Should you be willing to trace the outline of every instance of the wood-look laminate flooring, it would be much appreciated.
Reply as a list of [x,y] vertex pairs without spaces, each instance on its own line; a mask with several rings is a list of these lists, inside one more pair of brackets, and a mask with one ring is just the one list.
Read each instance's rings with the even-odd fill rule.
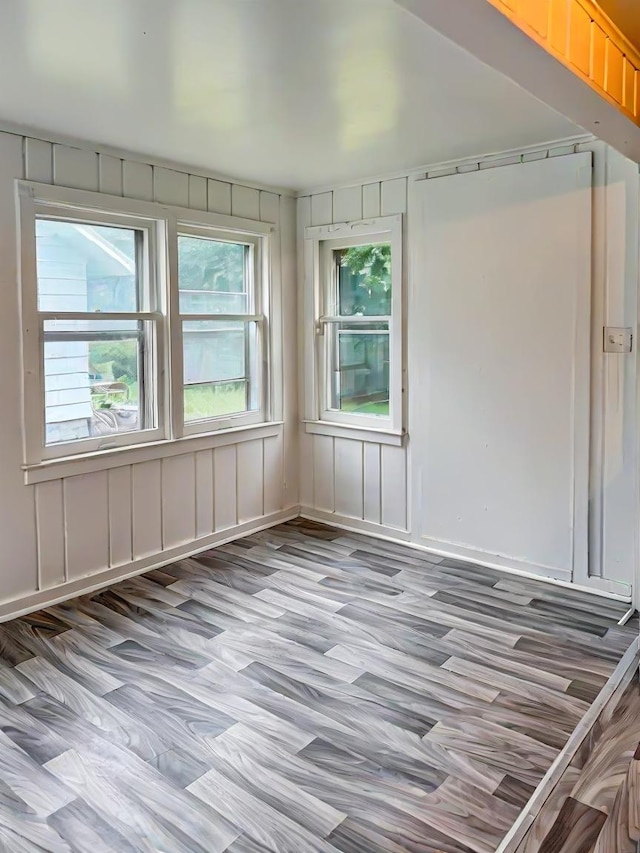
[[400,546],[298,520],[64,604],[0,625],[0,851],[201,853],[382,853],[492,853],[637,633],[637,624],[616,628],[625,605],[483,568],[437,558]]
[[636,672],[631,682],[610,700],[545,803],[524,839],[517,848],[517,853],[635,853],[640,847],[640,683]]

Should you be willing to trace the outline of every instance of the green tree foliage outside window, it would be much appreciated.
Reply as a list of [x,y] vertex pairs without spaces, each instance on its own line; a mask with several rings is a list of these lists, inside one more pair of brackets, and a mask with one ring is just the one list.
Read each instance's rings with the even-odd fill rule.
[[391,244],[368,244],[370,245],[355,246],[338,252],[339,274],[339,307],[341,315],[390,315],[392,286],[391,271]]

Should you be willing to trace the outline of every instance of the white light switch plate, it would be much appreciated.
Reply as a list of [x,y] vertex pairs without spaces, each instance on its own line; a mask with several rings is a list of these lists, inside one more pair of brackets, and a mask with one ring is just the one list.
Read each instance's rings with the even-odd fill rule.
[[609,353],[630,353],[632,350],[632,329],[620,327],[604,327],[604,352]]

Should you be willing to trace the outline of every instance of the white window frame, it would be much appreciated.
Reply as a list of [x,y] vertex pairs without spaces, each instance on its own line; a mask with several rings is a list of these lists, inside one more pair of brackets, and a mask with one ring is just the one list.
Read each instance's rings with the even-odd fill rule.
[[184,393],[180,394],[175,404],[183,435],[195,435],[210,431],[266,423],[269,409],[268,390],[268,326],[269,304],[265,298],[268,263],[266,242],[263,237],[255,234],[211,228],[182,220],[177,223],[177,236],[193,237],[249,245],[251,249],[250,287],[252,311],[244,314],[181,313],[178,306],[180,345],[178,358],[183,359],[183,323],[191,321],[219,321],[224,320],[257,323],[257,375],[252,379],[256,387],[257,407],[253,410],[187,422],[184,418]]
[[[201,442],[207,440],[216,445],[239,440],[244,429],[273,432],[282,422],[273,420],[271,409],[272,386],[270,308],[272,292],[269,244],[274,225],[247,219],[37,183],[19,180],[16,184],[20,302],[22,342],[24,467],[27,482],[41,482],[61,476],[55,472],[73,464],[79,470],[99,470],[127,463],[118,456],[154,458],[175,454],[179,441]],[[96,313],[94,319],[147,319],[155,324],[155,428],[50,445],[45,445],[43,321],[58,314],[38,311],[35,218],[43,213],[67,220],[142,229],[146,236],[148,289],[154,301],[147,307],[153,310],[130,313]],[[259,411],[183,424],[183,392],[182,322],[184,317],[179,311],[177,234],[200,233],[214,239],[218,235],[254,245],[256,304],[258,318],[261,361]],[[74,315],[66,312],[65,317],[73,320]]]
[[[362,221],[322,226],[310,226],[305,229],[307,276],[313,295],[313,318],[307,315],[306,326],[311,319],[313,326],[313,341],[309,349],[306,368],[307,382],[311,389],[306,401],[307,431],[322,432],[325,424],[329,433],[334,429],[343,428],[402,437],[404,430],[402,379],[403,381],[403,255],[402,214]],[[340,411],[330,408],[330,376],[327,325],[337,322],[361,322],[366,324],[388,322],[390,366],[389,371],[389,416],[354,414]],[[336,291],[334,252],[343,248],[387,242],[391,245],[391,265],[392,285],[391,316],[381,317],[372,316],[349,318],[335,314],[331,302]]]

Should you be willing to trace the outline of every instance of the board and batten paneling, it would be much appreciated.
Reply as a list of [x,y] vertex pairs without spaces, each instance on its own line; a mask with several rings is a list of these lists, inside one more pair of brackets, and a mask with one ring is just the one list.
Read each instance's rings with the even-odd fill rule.
[[[299,436],[300,448],[300,502],[303,512],[319,512],[330,521],[330,516],[345,523],[360,522],[379,527],[380,531],[405,536],[408,526],[407,447],[388,447],[372,439],[366,441],[339,436],[308,434],[303,423]],[[305,226],[331,224],[375,217],[382,215],[406,214],[408,203],[408,178],[403,177],[347,187],[300,197],[297,205],[298,261],[298,280],[305,283],[299,291],[299,329],[313,328],[313,302],[309,281],[305,282],[302,246]],[[313,417],[313,407],[301,377],[299,391],[301,411],[307,419]],[[314,357],[300,339],[300,364]]]
[[[296,308],[295,233],[295,200],[276,192],[99,151],[10,133],[0,133],[0,359],[0,379],[5,414],[0,459],[3,475],[0,487],[0,532],[3,542],[12,542],[6,561],[0,605],[4,615],[29,606],[73,585],[74,593],[90,587],[92,577],[116,579],[142,566],[162,562],[165,553],[174,558],[215,543],[216,538],[229,538],[240,523],[242,532],[282,515],[298,503],[297,454],[296,334],[290,332]],[[270,389],[274,419],[285,423],[274,435],[249,441],[242,435],[235,444],[207,447],[198,439],[197,450],[171,455],[159,449],[157,458],[87,473],[80,473],[26,486],[20,464],[22,458],[19,317],[18,304],[14,192],[16,178],[180,207],[235,215],[273,224],[270,257],[272,278],[271,299],[272,356],[294,392],[274,380]]]
[[69,581],[93,575],[104,569],[130,566],[141,560],[186,546],[197,548],[198,541],[232,529],[237,525],[276,515],[284,510],[282,485],[283,459],[283,439],[278,435],[233,444],[40,483],[34,487],[39,549],[39,590],[50,589]]
[[[564,158],[585,151],[593,155],[593,231],[590,237],[593,262],[590,441],[589,566],[582,565],[575,581],[604,591],[627,594],[638,570],[637,526],[638,500],[638,435],[640,428],[636,409],[637,357],[602,354],[602,326],[607,325],[636,327],[638,298],[638,193],[640,186],[637,166],[602,142],[567,142],[525,151],[442,165],[403,177],[302,194],[297,201],[299,329],[312,328],[314,312],[313,295],[306,281],[302,250],[305,226],[337,223],[361,215],[363,219],[403,212],[406,250],[412,265],[416,222],[416,189],[427,177],[431,183],[450,176],[494,171],[498,181],[502,167]],[[421,543],[419,518],[413,512],[421,503],[425,488],[417,462],[425,450],[424,429],[414,417],[405,448],[385,446],[372,439],[362,442],[362,467],[354,465],[355,482],[344,488],[344,437],[308,433],[303,422],[299,435],[300,503],[306,515]],[[415,308],[425,287],[424,269],[411,269],[406,289],[406,332],[409,341],[425,342],[425,316]],[[313,353],[299,341],[300,380],[298,388],[301,420],[314,418],[314,409],[302,376],[313,376]],[[408,352],[406,394],[411,407],[429,391],[419,378],[421,367]],[[461,490],[459,481],[441,484],[443,498],[451,504]],[[441,549],[465,557],[472,556],[478,541],[466,543],[470,548],[443,545]],[[584,493],[584,465],[576,487]],[[497,562],[475,550],[479,561]],[[358,456],[347,451],[347,466]],[[537,570],[522,560],[519,567]],[[573,329],[568,329],[567,340],[572,339]]]

